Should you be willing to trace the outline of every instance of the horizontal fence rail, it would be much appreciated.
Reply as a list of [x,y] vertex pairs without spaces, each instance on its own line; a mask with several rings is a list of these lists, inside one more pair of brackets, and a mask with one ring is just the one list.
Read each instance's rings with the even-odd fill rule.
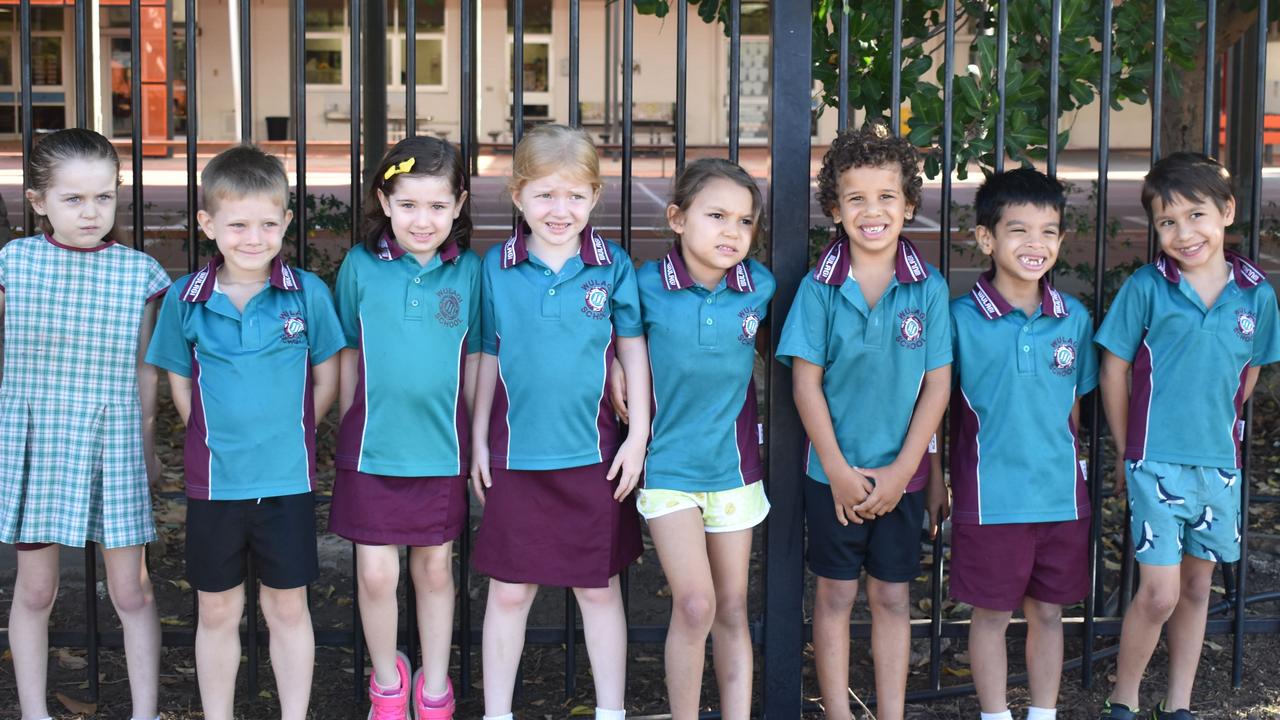
[[[778,286],[768,325],[766,482],[773,507],[764,531],[763,611],[750,621],[763,666],[762,701],[755,713],[772,718],[792,718],[815,708],[803,703],[801,657],[812,628],[804,621],[803,432],[793,403],[790,371],[772,359],[792,297],[809,264],[814,53],[813,4],[799,0],[773,0],[769,5],[768,260]],[[387,141],[386,69],[391,48],[384,32],[389,0],[346,0],[349,38],[346,73],[350,121],[350,244],[358,242],[365,171],[376,166]],[[1064,618],[1064,635],[1081,640],[1080,655],[1066,664],[1086,689],[1092,686],[1097,663],[1117,652],[1098,641],[1117,638],[1136,577],[1127,520],[1122,530],[1126,547],[1118,582],[1108,588],[1102,560],[1105,444],[1098,393],[1089,397],[1088,460],[1092,524],[1089,563],[1090,588],[1080,617]],[[229,15],[216,17],[193,0],[182,0],[186,107],[184,148],[187,208],[197,207],[200,141],[199,100],[200,27],[234,18],[237,137],[246,143],[255,140],[252,1],[236,0]],[[631,251],[633,240],[636,0],[621,0],[604,6],[604,139],[620,156],[620,244]],[[293,262],[307,268],[315,251],[308,239],[308,151],[307,6],[305,0],[288,2],[290,103],[297,228],[293,241]],[[1100,49],[1099,106],[1092,310],[1096,322],[1104,316],[1111,131],[1108,111],[1113,99],[1113,2],[1102,2],[1097,38]],[[941,13],[941,133],[930,141],[940,150],[939,269],[950,280],[953,254],[952,212],[955,135],[957,2],[944,0]],[[1280,633],[1280,616],[1248,615],[1248,606],[1280,601],[1278,591],[1248,595],[1248,520],[1241,524],[1241,560],[1223,568],[1227,599],[1210,608],[1209,634],[1232,636],[1232,683],[1242,684],[1245,636]],[[1230,117],[1232,143],[1248,142],[1248,255],[1257,259],[1260,249],[1268,25],[1267,2],[1261,2],[1251,43],[1255,100],[1249,117]],[[911,636],[928,642],[928,686],[908,693],[913,703],[973,694],[972,684],[943,685],[943,639],[967,637],[968,622],[943,617],[946,549],[941,534],[920,540],[930,548],[929,618],[912,621]],[[460,51],[445,64],[458,75],[458,144],[473,175],[479,170],[480,0],[456,0]],[[142,59],[143,0],[128,0],[132,245],[146,249],[146,210]],[[99,649],[123,647],[121,632],[99,629],[96,547],[84,549],[84,627],[53,629],[50,644],[87,649],[87,693],[99,697]],[[728,35],[723,154],[736,161],[742,152],[742,0],[728,0],[723,24]],[[689,0],[673,0],[676,64],[671,124],[676,171],[685,167],[689,146],[689,12]],[[1047,33],[1049,93],[1044,166],[1051,176],[1059,169],[1058,117],[1065,83],[1060,74],[1063,0],[1050,0]],[[525,114],[526,1],[509,0],[511,16],[509,154],[533,119]],[[1007,72],[1011,0],[992,2],[997,64],[992,164],[998,171],[1007,165]],[[25,191],[35,131],[31,0],[21,0],[18,6],[20,115]],[[472,617],[469,532],[458,543],[460,591],[455,639],[460,655],[460,695],[472,694],[472,668],[481,630]],[[1206,0],[1202,149],[1217,152],[1222,86],[1216,41],[1218,2]],[[582,633],[572,592],[565,590],[563,623],[527,629],[528,644],[564,646],[564,695],[576,695]],[[97,41],[90,38],[90,3],[81,1],[73,9],[75,123],[90,127],[89,99],[102,92],[88,71]],[[840,128],[856,125],[849,89],[859,58],[851,56],[852,5],[844,1],[829,20],[838,35],[836,111]],[[1162,154],[1161,120],[1164,104],[1166,2],[1156,0],[1152,27],[1150,161]],[[568,28],[568,122],[582,126],[582,2],[569,0],[564,19]],[[418,6],[405,1],[405,135],[418,133]],[[318,629],[317,645],[352,648],[353,696],[357,706],[365,700],[365,661],[358,602],[352,602],[351,629]],[[892,133],[902,128],[904,1],[893,0],[888,120]],[[251,581],[246,600],[250,621],[245,637],[250,690],[257,693],[260,652],[269,639],[257,622],[257,591]],[[208,255],[193,221],[184,232],[186,269],[193,272]],[[631,643],[661,644],[666,626],[632,624],[628,634]],[[192,646],[194,627],[165,627],[163,643],[174,648]],[[411,610],[401,636],[412,655],[417,647],[417,623]],[[869,622],[852,623],[851,638],[869,638]],[[30,235],[35,218],[24,203],[21,229]],[[1247,480],[1240,500],[1247,519],[1251,498]],[[1245,441],[1243,471],[1248,479],[1253,459]],[[1011,636],[1025,636],[1025,623],[1013,622]],[[1155,236],[1148,231],[1147,256],[1155,256]],[[350,594],[356,596],[354,545]],[[1252,427],[1252,402],[1245,409],[1246,426]],[[1254,496],[1255,503],[1280,499]]]

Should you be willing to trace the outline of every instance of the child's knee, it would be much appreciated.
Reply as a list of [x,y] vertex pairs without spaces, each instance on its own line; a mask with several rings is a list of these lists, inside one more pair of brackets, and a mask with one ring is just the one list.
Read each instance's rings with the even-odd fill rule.
[[15,585],[15,602],[29,612],[49,612],[56,599],[58,588],[58,579],[55,575],[45,579],[32,581],[24,578]]
[[432,553],[420,558],[414,557],[412,564],[415,586],[420,589],[433,593],[452,593],[454,589],[454,581],[452,559],[448,554],[440,553]]
[[970,625],[972,633],[989,634],[1004,634],[1011,619],[1012,613],[1008,612],[984,609],[975,607],[971,615]]
[[673,604],[673,609],[684,625],[695,628],[705,633],[709,631],[713,623],[717,618],[718,609],[714,594],[709,592],[691,592],[676,598]]
[[715,622],[722,627],[734,627],[745,626],[747,622],[747,608],[746,597],[736,597],[729,598],[716,598]]
[[871,582],[868,586],[868,602],[874,617],[909,617],[910,597],[908,583]]
[[829,613],[848,612],[852,607],[856,599],[858,587],[857,581],[843,581],[818,577],[815,601],[819,610]]
[[292,626],[310,623],[310,617],[305,588],[300,588],[281,590],[263,587],[261,606],[264,616],[270,625]]
[[574,593],[579,604],[586,607],[603,608],[609,607],[615,604],[621,604],[621,595],[617,588],[612,586],[597,588],[575,588]]
[[114,582],[108,581],[108,593],[117,612],[122,615],[130,615],[146,609],[154,604],[154,597],[149,580],[140,580],[131,578],[123,582],[117,578]]
[[1153,583],[1141,585],[1137,594],[1134,599],[1134,605],[1143,612],[1150,620],[1162,623],[1171,615],[1180,598],[1180,589],[1176,586],[1171,586],[1166,583]]
[[381,599],[387,597],[395,598],[399,577],[399,562],[367,561],[359,563],[358,570],[358,576],[361,592],[374,599]]
[[508,612],[523,611],[531,605],[536,595],[536,586],[528,584],[515,584],[491,582],[488,591],[488,602],[490,607],[501,612]]
[[1061,605],[1050,603],[1031,601],[1024,603],[1023,611],[1029,623],[1045,626],[1060,625],[1062,620],[1062,609]]
[[223,628],[229,625],[238,626],[243,612],[243,594],[237,590],[221,592],[201,592],[198,597],[198,624],[214,628]]

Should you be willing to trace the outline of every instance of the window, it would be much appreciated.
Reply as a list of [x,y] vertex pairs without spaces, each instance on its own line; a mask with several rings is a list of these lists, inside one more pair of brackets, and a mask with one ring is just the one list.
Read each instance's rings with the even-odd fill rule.
[[[65,129],[67,121],[64,68],[70,65],[63,60],[64,49],[63,35],[66,24],[64,6],[32,6],[31,11],[31,59],[30,66],[33,88],[38,94],[37,103],[32,108],[34,125],[37,130]],[[0,106],[0,135],[13,135],[21,132],[19,96],[21,77],[21,46],[19,40],[20,19],[17,6],[0,7],[0,93],[13,99]]]
[[308,84],[323,85],[342,85],[344,80],[343,71],[344,43],[343,39],[324,37],[316,38],[308,34],[305,46],[305,79]]
[[[552,32],[552,0],[524,0],[523,7],[524,33],[529,34],[548,34]],[[514,5],[513,0],[507,0],[507,27],[509,32],[514,29]]]
[[[445,35],[444,0],[417,0],[416,31],[415,35],[416,55],[416,72],[415,81],[418,89],[443,89],[445,82]],[[393,86],[402,88],[408,83],[408,45],[406,28],[407,20],[405,12],[396,3],[388,15],[388,30],[389,46],[392,50],[388,63],[388,82]]]
[[304,49],[304,73],[307,84],[340,86],[345,84],[346,55],[349,51],[349,45],[346,20],[347,6],[343,0],[313,0],[307,2],[304,21],[306,30]]

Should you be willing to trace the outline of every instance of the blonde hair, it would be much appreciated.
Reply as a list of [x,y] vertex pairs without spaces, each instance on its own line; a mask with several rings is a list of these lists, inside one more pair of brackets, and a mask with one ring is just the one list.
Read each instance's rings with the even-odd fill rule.
[[219,202],[230,199],[239,199],[249,196],[267,196],[283,209],[288,209],[290,201],[289,183],[283,162],[254,145],[242,144],[230,148],[220,153],[209,162],[201,174],[202,197],[204,209],[211,214],[216,213]]
[[578,180],[589,183],[596,194],[603,188],[598,154],[588,134],[583,129],[557,124],[542,124],[529,130],[516,148],[513,161],[513,173],[507,189],[513,193],[517,192],[528,182],[562,171]]

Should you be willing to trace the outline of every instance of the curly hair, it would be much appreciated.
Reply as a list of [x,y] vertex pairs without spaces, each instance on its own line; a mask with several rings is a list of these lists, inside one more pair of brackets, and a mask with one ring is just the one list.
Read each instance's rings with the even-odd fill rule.
[[922,179],[920,175],[920,153],[907,139],[893,136],[882,121],[870,121],[859,128],[840,131],[823,157],[823,163],[818,175],[817,200],[828,218],[839,205],[839,178],[848,169],[858,167],[874,167],[893,166],[899,168],[902,180],[902,188],[907,204],[919,212],[922,199]]

